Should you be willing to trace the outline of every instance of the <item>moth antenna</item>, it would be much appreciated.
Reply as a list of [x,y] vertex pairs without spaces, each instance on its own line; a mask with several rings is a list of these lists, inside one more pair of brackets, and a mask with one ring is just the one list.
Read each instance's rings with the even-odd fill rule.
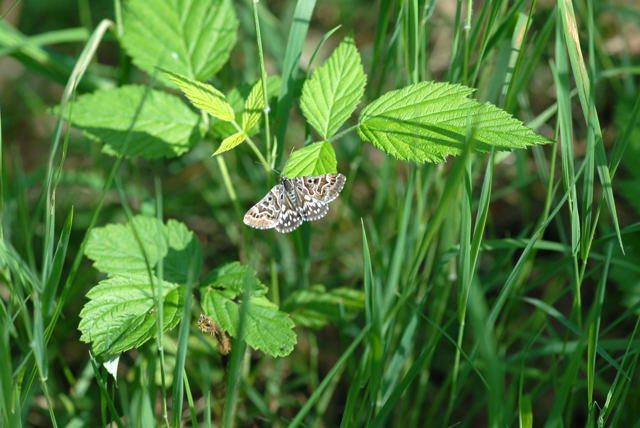
[[[282,171],[279,170],[274,167],[271,167],[271,171],[278,173],[278,175],[281,175]],[[255,160],[253,161],[254,165],[262,167],[262,163],[259,162]]]

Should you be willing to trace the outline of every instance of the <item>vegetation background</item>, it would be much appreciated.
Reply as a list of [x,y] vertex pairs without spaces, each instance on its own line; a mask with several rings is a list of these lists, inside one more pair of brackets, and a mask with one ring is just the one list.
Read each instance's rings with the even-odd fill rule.
[[[262,69],[254,17],[259,16],[266,72],[282,75],[287,59],[300,48],[297,94],[318,45],[317,66],[352,32],[368,76],[364,105],[386,92],[425,80],[461,83],[476,89],[474,97],[505,109],[553,142],[513,152],[465,153],[439,164],[397,161],[350,133],[334,142],[340,172],[347,176],[347,186],[326,219],[287,235],[251,230],[242,224],[242,215],[277,179],[278,173],[266,174],[246,144],[224,154],[230,182],[213,154],[221,139],[209,134],[184,155],[156,160],[112,157],[101,152],[102,145],[74,129],[63,128],[64,156],[52,148],[58,132],[54,110],[85,45],[96,48],[76,95],[130,83],[149,84],[150,78],[135,67],[118,42],[114,26],[97,39],[89,39],[103,19],[118,20],[119,0],[0,1],[1,242],[0,253],[0,414],[3,426],[187,425],[256,426],[631,426],[640,420],[638,380],[640,285],[640,141],[638,75],[640,71],[640,7],[634,0],[536,1],[322,0],[234,1],[240,26],[229,60],[211,81],[224,92],[259,79]],[[288,356],[277,358],[234,344],[230,357],[219,354],[214,339],[197,331],[198,299],[186,322],[188,336],[177,329],[121,356],[117,384],[90,354],[89,344],[80,341],[79,316],[89,290],[103,277],[82,254],[82,244],[92,226],[126,222],[132,212],[178,219],[196,233],[203,249],[205,272],[238,259],[254,268],[272,300],[296,320],[297,345]],[[294,96],[279,168],[292,150],[314,140],[298,106]],[[50,307],[42,307],[38,291],[27,284],[50,278]],[[260,146],[268,131],[254,137]],[[272,114],[271,132],[280,126]],[[52,176],[57,190],[47,191]]]

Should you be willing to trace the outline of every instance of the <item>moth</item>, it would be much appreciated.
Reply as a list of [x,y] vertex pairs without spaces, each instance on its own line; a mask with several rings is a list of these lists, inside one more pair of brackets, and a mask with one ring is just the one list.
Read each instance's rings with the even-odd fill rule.
[[329,203],[336,199],[343,188],[346,181],[345,176],[339,173],[332,173],[323,175],[299,177],[291,179],[282,176],[281,183],[275,186],[256,204],[246,213],[243,220],[246,225],[260,229],[267,229],[274,228],[281,233],[291,232],[301,225],[303,221],[314,221],[323,218],[329,211]]
[[218,347],[219,351],[222,355],[228,355],[231,350],[231,346],[229,337],[226,332],[220,328],[217,324],[212,318],[201,313],[198,322],[198,327],[202,332],[207,333],[215,337],[218,343]]

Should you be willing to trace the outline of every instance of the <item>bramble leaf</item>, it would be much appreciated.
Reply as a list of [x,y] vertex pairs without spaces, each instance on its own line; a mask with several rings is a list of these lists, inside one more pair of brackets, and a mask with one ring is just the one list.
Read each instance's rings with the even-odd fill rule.
[[103,152],[125,156],[140,156],[147,159],[153,159],[161,157],[174,157],[182,154],[189,150],[199,137],[197,126],[200,118],[192,111],[176,96],[163,92],[136,85],[130,85],[112,89],[106,89],[79,96],[74,103],[67,104],[63,117],[90,137],[105,142]]
[[244,111],[242,115],[242,130],[249,131],[256,126],[259,122],[265,107],[263,90],[262,85],[262,79],[259,79],[253,86],[244,104]]
[[131,274],[114,276],[100,282],[87,293],[88,301],[80,313],[81,320],[78,328],[82,333],[81,340],[92,344],[93,352],[97,355],[113,355],[140,346],[155,335],[157,312],[154,308],[154,286],[160,291],[163,301],[163,331],[168,331],[177,325],[182,314],[181,308],[183,304],[183,291],[178,285],[167,282],[160,282],[157,278],[153,278],[153,286],[148,275]]
[[223,121],[232,122],[235,118],[233,109],[228,103],[224,94],[211,85],[188,78],[190,77],[167,71],[162,72],[170,80],[176,84],[194,106],[208,113],[212,116]]
[[227,137],[223,140],[218,148],[213,155],[217,155],[225,152],[230,150],[234,148],[240,144],[245,141],[245,134],[242,132],[237,132]]
[[[192,231],[179,221],[171,220],[164,224],[154,217],[136,216],[128,224],[112,224],[92,230],[85,248],[85,255],[94,261],[94,267],[108,274],[109,278],[100,282],[87,293],[89,300],[82,310],[79,328],[82,332],[82,341],[91,342],[95,353],[113,355],[141,345],[156,333],[156,312],[154,290],[160,291],[163,298],[163,330],[168,330],[176,326],[181,317],[184,292],[177,284],[198,280],[202,266],[202,254],[199,242]],[[165,280],[161,282],[155,270],[160,260],[163,260],[163,276]],[[146,265],[152,270],[150,276]]]
[[312,328],[319,328],[329,323],[353,319],[364,307],[364,295],[362,291],[350,288],[343,287],[326,290],[324,286],[320,285],[315,285],[308,288],[300,289],[291,294],[284,304],[282,309],[290,314],[296,324]]
[[336,155],[334,150],[332,144],[326,141],[322,141],[308,145],[297,150],[292,153],[285,167],[284,176],[288,178],[293,178],[302,176],[319,175],[337,172],[337,166]]
[[168,247],[167,253],[163,260],[163,278],[168,281],[180,284],[196,281],[201,274],[203,262],[203,256],[200,242],[193,231],[189,230],[186,225],[173,219],[169,219],[164,227],[164,232]]
[[258,280],[255,270],[238,262],[232,262],[224,265],[208,273],[201,283],[204,286],[219,284],[224,284],[221,288],[230,292],[229,296],[234,297],[243,293],[243,279],[247,271],[252,280],[250,296],[261,296],[267,293],[267,287]]
[[348,35],[322,66],[315,69],[310,79],[306,81],[303,87],[301,99],[301,108],[305,117],[324,139],[328,139],[340,128],[353,112],[357,106],[364,92],[366,80],[360,57],[352,37]]
[[[167,242],[163,239],[159,239],[163,234],[164,227],[155,217],[135,216],[129,224],[112,224],[92,229],[85,248],[85,255],[94,261],[94,267],[103,272],[112,274],[125,273],[146,273],[145,255],[150,266],[153,267],[167,252]],[[134,227],[139,234],[140,244],[136,239],[133,232]]]
[[[130,0],[125,3],[123,15],[124,33],[121,41],[124,48],[137,66],[151,74],[155,74],[158,67],[187,76],[192,79],[204,81],[210,78],[225,64],[236,41],[238,22],[231,0],[201,0],[197,1],[185,0],[164,1],[156,0]],[[167,82],[166,76],[158,75],[161,81]]]
[[507,150],[517,148],[524,148],[530,145],[546,143],[550,141],[537,134],[508,113],[488,103],[483,104],[468,97],[474,90],[458,84],[431,82],[422,82],[389,92],[365,107],[361,112],[358,129],[358,133],[363,140],[370,142],[383,151],[399,159],[421,162],[443,162],[446,156],[460,154],[467,139],[467,129],[471,129],[475,142],[474,149],[481,152],[489,151],[493,147],[499,150]]
[[[247,105],[249,96],[260,83],[260,79],[252,85],[243,84],[233,88],[226,95],[227,102],[232,106],[236,117],[242,116],[244,121],[245,112],[250,113],[252,111],[247,111]],[[220,138],[224,138],[236,132],[235,127],[230,123],[216,119],[212,119],[210,127],[211,134]],[[267,93],[270,103],[278,95],[280,88],[281,80],[279,76],[274,75],[267,78]],[[254,126],[250,129],[243,128],[249,136],[255,135],[259,131],[259,126]],[[255,94],[259,94],[262,99],[262,91],[256,90]],[[261,114],[264,107],[259,107]],[[257,113],[256,108],[252,112]]]
[[203,294],[201,303],[204,313],[215,320],[221,328],[234,337],[237,335],[239,322],[240,309],[242,302],[244,277],[246,273],[251,276],[251,287],[247,304],[246,321],[244,333],[244,340],[252,347],[275,357],[289,355],[297,341],[296,336],[293,330],[294,324],[289,315],[281,311],[265,297],[266,287],[258,281],[253,270],[236,262],[221,267],[208,276],[202,288]]
[[[146,262],[152,270],[157,266],[158,262],[163,258],[163,267],[164,279],[172,282],[183,283],[189,278],[195,281],[199,277],[202,266],[202,255],[199,242],[193,232],[188,230],[186,226],[174,220],[169,220],[165,226],[156,218],[141,216],[135,216],[129,224],[112,224],[92,229],[85,250],[85,255],[94,261],[94,268],[111,275],[128,274],[147,274]],[[134,233],[134,227],[137,235],[139,242]]]

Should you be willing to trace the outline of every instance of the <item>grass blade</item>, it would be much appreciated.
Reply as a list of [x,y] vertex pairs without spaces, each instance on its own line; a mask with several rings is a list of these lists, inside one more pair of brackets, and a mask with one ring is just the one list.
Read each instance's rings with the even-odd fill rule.
[[597,353],[601,319],[610,264],[612,257],[612,246],[608,245],[606,257],[601,278],[596,292],[596,296],[590,314],[590,321],[588,329],[588,345],[587,352],[588,356],[587,365],[587,404],[590,410],[589,419],[593,419],[594,415],[595,405],[593,399],[596,371],[595,367],[596,363],[596,353]]
[[[558,0],[558,7],[567,49],[583,112],[584,117],[588,125],[588,147],[587,160],[592,154],[601,184],[605,201],[609,210],[618,239],[620,247],[624,252],[611,181],[610,171],[607,162],[603,144],[601,128],[595,105],[595,101],[590,79],[583,58],[579,40],[575,13],[570,0]],[[586,170],[585,183],[585,193],[587,205],[593,192],[591,176],[591,166]],[[583,230],[589,230],[591,225],[587,216]],[[592,207],[589,205],[584,208],[589,211]],[[583,259],[587,255],[583,253]]]
[[74,211],[72,207],[65,221],[52,262],[52,269],[46,282],[45,283],[42,297],[43,303],[43,309],[45,316],[49,314],[53,298],[55,295],[59,285],[67,251],[73,219]]
[[277,103],[276,120],[278,124],[276,131],[277,153],[276,164],[280,164],[284,150],[285,138],[287,129],[289,112],[292,106],[293,100],[297,95],[295,92],[296,88],[296,76],[302,51],[313,11],[315,6],[316,0],[298,0],[295,8],[287,42],[282,68],[282,81],[281,88]]
[[233,347],[227,373],[227,390],[225,398],[225,402],[223,420],[223,427],[228,428],[232,427],[234,423],[238,398],[238,391],[242,375],[242,361],[244,357],[246,348],[246,343],[243,338],[245,333],[247,313],[249,308],[250,303],[249,293],[252,286],[252,277],[249,269],[246,268],[243,279],[243,295],[242,302],[240,306],[238,328],[236,338],[233,342]]
[[347,361],[360,343],[368,333],[370,327],[366,326],[354,339],[350,345],[345,351],[327,374],[318,387],[305,403],[288,426],[290,428],[294,428],[301,424],[304,418],[320,398],[323,392],[330,383],[333,378]]

